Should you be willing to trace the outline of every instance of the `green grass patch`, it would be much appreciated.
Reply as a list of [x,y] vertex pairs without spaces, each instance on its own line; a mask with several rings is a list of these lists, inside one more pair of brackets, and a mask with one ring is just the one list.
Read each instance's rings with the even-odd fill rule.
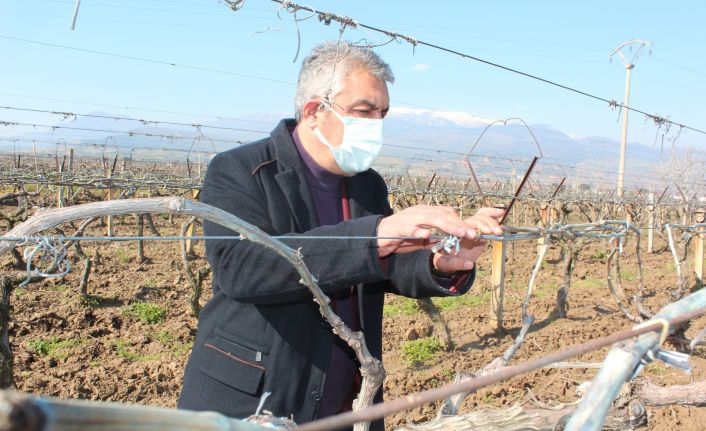
[[626,270],[622,270],[621,269],[620,274],[621,279],[630,282],[636,281],[638,277],[638,276],[637,272],[633,271]]
[[170,351],[178,357],[183,357],[184,355],[188,355],[192,351],[193,345],[193,341],[189,341],[185,342],[176,342],[170,346]]
[[393,317],[403,315],[413,315],[420,311],[419,310],[417,303],[415,299],[407,298],[397,298],[384,306],[383,311],[383,317]]
[[669,370],[667,366],[661,363],[657,362],[653,362],[646,365],[644,372],[649,375],[656,376],[663,376],[667,374]]
[[539,284],[533,293],[533,297],[540,299],[546,298],[550,294],[557,291],[560,288],[556,282],[547,282],[549,283]]
[[62,292],[66,291],[69,287],[68,285],[61,283],[60,284],[52,285],[49,286],[49,290],[55,292]]
[[442,344],[436,337],[425,337],[415,340],[407,341],[402,344],[402,359],[404,364],[408,366],[415,366],[426,365],[435,357],[438,352],[442,350]]
[[91,295],[89,294],[83,297],[80,297],[80,301],[81,305],[91,308],[94,308],[100,306],[102,302],[103,298],[102,297],[95,295]]
[[127,317],[137,320],[152,324],[163,322],[165,320],[167,312],[166,308],[158,305],[146,302],[136,302],[125,308],[123,310],[122,314]]
[[115,349],[117,356],[131,362],[144,362],[159,359],[161,355],[158,354],[144,355],[134,351],[131,344],[124,340],[120,340],[115,343]]
[[606,251],[604,250],[598,250],[591,255],[591,258],[595,260],[601,260],[605,259],[608,255]]
[[58,337],[48,337],[48,338],[29,339],[26,345],[28,350],[30,350],[41,356],[51,357],[57,359],[62,360],[67,358],[71,349],[85,345],[86,341],[79,338],[74,338],[66,340],[59,340]]
[[460,296],[438,297],[432,298],[432,302],[442,311],[447,311],[464,307],[479,307],[490,303],[491,296],[491,292],[487,291],[478,293],[472,291]]
[[446,368],[444,368],[441,373],[441,375],[446,381],[450,381],[453,380],[456,374],[454,370]]
[[150,336],[165,346],[170,346],[176,342],[176,338],[170,331],[166,329],[161,330],[156,332]]
[[[460,296],[436,297],[432,298],[432,302],[443,312],[465,307],[477,307],[489,304],[491,297],[491,292],[487,291],[476,293],[472,291]],[[405,316],[417,314],[420,310],[415,299],[407,298],[397,298],[385,305],[383,311],[383,317]]]
[[147,335],[161,344],[172,354],[177,357],[180,357],[189,353],[193,346],[193,341],[182,342],[172,333],[168,329],[163,329],[158,331],[150,331]]
[[125,264],[129,263],[131,260],[130,254],[129,253],[126,249],[122,248],[118,248],[115,253],[120,263]]
[[484,404],[489,405],[491,405],[493,402],[493,397],[491,393],[489,392],[487,392],[480,396],[479,401]]
[[607,282],[605,278],[591,277],[587,277],[584,279],[576,279],[572,280],[571,285],[572,287],[586,289],[593,289],[600,288],[606,286]]

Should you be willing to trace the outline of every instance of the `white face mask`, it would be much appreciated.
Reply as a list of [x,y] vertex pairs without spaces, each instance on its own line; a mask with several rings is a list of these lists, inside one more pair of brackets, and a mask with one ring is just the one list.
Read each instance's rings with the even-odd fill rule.
[[341,116],[334,109],[328,108],[343,122],[343,135],[341,145],[337,147],[332,146],[317,127],[312,130],[323,144],[329,148],[338,166],[345,172],[349,174],[354,174],[368,170],[383,146],[383,119],[376,119],[358,118]]

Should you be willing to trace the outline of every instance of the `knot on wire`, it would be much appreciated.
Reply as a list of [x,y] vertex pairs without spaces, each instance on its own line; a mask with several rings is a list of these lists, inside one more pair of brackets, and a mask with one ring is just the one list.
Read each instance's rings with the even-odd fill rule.
[[353,28],[357,28],[358,23],[350,17],[340,16],[332,13],[324,12],[319,12],[317,15],[319,21],[324,23],[326,25],[330,25],[332,21],[340,23],[343,29],[349,27]]
[[390,32],[386,34],[395,39],[400,39],[408,43],[409,43],[415,47],[417,46],[419,42],[418,39],[399,33],[395,32]]
[[224,1],[228,6],[231,10],[236,11],[240,10],[244,5],[245,4],[245,0],[224,0]]
[[[34,277],[51,278],[63,277],[70,272],[70,263],[68,257],[66,248],[62,237],[54,236],[23,236],[23,242],[19,245],[35,244],[24,250],[23,255],[26,262],[26,269],[27,275],[25,280],[17,286],[24,287],[29,284]],[[33,266],[35,259],[39,261],[49,263],[42,268]]]
[[669,122],[668,118],[663,117],[657,114],[645,114],[647,120],[651,120],[655,123],[654,124],[661,127],[661,126]]
[[333,14],[327,13],[319,13],[318,16],[318,20],[326,25],[330,25],[331,22],[334,16]]
[[299,5],[289,0],[284,0],[280,2],[280,10],[284,9],[288,12],[292,13],[296,13],[303,8]]
[[391,40],[396,40],[400,39],[412,45],[413,51],[413,56],[419,43],[418,39],[399,33],[392,31],[384,31],[382,32],[391,38]]

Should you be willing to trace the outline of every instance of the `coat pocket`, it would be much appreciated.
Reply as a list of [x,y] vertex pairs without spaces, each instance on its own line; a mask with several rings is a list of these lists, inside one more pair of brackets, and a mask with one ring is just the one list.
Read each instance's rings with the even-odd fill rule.
[[265,373],[265,368],[262,362],[262,352],[224,338],[216,334],[211,334],[204,343],[202,351],[204,355],[199,367],[200,371],[214,379],[228,386],[256,397],[261,390],[262,381]]

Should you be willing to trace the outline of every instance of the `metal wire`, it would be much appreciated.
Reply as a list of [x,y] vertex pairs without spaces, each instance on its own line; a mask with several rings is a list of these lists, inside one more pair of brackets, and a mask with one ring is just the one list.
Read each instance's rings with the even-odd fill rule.
[[[503,227],[504,235],[478,234],[477,239],[487,241],[501,241],[505,242],[537,239],[546,236],[568,237],[617,238],[624,237],[629,230],[638,230],[634,226],[626,221],[616,220],[611,220],[593,223],[556,225],[546,229],[539,227]],[[199,240],[242,240],[247,239],[241,235],[197,236],[199,235],[185,236],[176,235],[170,236],[75,236],[53,235],[1,236],[0,240],[13,242],[68,241],[139,241],[143,240],[166,241]],[[454,236],[447,236],[433,235],[426,239],[412,236],[359,236],[311,235],[275,235],[271,238],[282,240],[403,240],[416,241],[427,240],[431,242],[441,244],[435,251],[443,250],[450,252],[459,247],[459,239]],[[596,232],[603,229],[606,233]]]

